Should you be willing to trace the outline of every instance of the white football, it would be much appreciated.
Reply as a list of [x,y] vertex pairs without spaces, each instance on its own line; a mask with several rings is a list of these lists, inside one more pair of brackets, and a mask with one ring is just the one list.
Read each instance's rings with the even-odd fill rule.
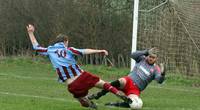
[[138,97],[131,97],[132,103],[130,104],[129,105],[131,109],[141,109],[143,105],[143,104],[142,100]]

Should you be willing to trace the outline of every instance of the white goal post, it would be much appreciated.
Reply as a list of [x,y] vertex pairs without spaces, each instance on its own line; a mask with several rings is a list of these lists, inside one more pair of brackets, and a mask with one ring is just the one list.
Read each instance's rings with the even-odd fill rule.
[[[136,51],[137,47],[137,38],[138,24],[138,20],[139,6],[139,0],[134,0],[134,4],[133,15],[133,23],[132,38],[132,47],[131,51],[132,49],[131,53],[135,51]],[[135,62],[132,58],[131,60],[131,70],[132,70],[135,64]]]

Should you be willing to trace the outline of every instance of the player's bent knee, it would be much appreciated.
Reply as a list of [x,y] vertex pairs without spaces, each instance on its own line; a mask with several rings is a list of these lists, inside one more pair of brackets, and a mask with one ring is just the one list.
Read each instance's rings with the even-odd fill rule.
[[129,104],[130,108],[133,109],[141,109],[143,105],[143,103],[141,99],[142,98],[140,98],[136,95],[132,95],[128,97],[131,98],[132,102],[133,103]]
[[106,82],[100,79],[95,85],[95,87],[99,88],[103,88],[103,86]]
[[124,87],[126,84],[126,79],[125,78],[121,78],[119,79],[118,79],[120,83],[120,88],[124,88]]

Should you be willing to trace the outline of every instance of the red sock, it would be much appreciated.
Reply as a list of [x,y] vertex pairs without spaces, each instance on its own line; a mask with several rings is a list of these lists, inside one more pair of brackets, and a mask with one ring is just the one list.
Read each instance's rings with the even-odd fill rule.
[[104,90],[106,90],[113,93],[114,94],[116,94],[120,91],[118,90],[114,87],[109,84],[110,83],[105,83],[103,86]]

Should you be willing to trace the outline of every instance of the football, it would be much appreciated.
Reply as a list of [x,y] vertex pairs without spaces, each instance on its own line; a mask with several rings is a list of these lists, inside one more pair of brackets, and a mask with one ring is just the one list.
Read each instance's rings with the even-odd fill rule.
[[143,103],[141,99],[137,96],[134,96],[132,99],[131,97],[132,103],[129,104],[130,108],[133,109],[141,109],[143,105]]

